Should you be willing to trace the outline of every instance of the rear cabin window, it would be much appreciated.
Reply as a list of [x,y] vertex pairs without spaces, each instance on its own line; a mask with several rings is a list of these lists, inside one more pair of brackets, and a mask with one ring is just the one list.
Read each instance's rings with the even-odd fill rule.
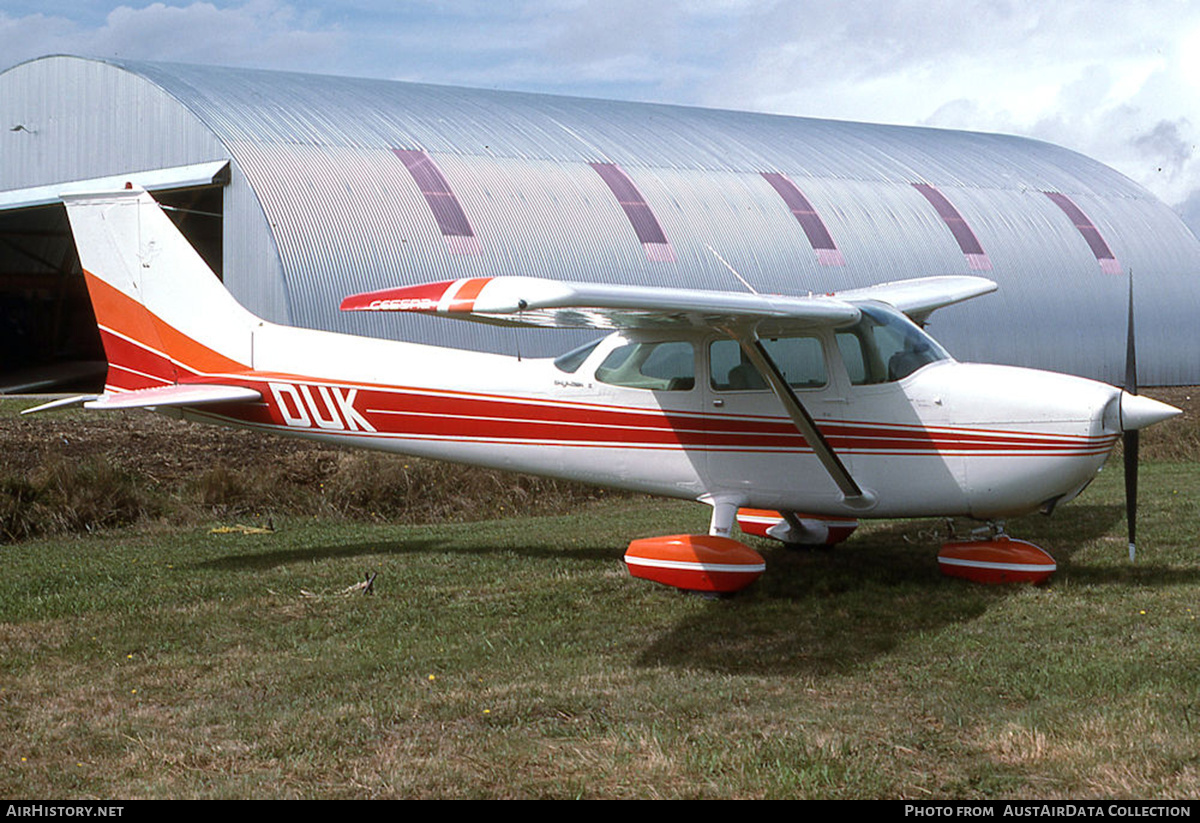
[[[819,338],[808,336],[794,337],[762,338],[764,347],[791,387],[797,389],[821,388],[828,382],[823,348]],[[767,390],[767,384],[735,340],[715,340],[710,346],[710,383],[716,391]]]
[[689,391],[695,386],[695,353],[692,344],[680,340],[654,343],[642,342],[623,345],[611,351],[596,371],[595,378],[601,382],[618,386],[659,391]]

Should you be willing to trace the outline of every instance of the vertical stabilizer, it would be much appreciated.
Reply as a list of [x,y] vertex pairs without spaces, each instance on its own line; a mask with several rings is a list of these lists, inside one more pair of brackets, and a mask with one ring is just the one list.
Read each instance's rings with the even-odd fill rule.
[[260,321],[236,302],[199,255],[146,191],[126,190],[116,192],[63,196],[109,365],[106,391],[116,392],[172,385],[187,378],[241,372],[251,367],[252,335]]

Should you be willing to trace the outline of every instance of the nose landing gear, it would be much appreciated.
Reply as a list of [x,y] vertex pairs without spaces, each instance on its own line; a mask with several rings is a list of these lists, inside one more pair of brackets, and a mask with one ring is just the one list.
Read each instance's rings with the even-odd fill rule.
[[944,543],[938,555],[939,568],[945,575],[987,584],[1016,583],[1042,583],[1056,571],[1055,559],[1039,547],[1029,542],[1013,538],[1005,534],[1002,522],[991,522],[986,526],[976,530],[965,540],[952,539]]

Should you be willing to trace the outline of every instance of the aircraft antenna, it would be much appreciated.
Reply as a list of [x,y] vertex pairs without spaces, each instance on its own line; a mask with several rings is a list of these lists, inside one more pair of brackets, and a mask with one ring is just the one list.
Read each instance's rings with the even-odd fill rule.
[[755,288],[730,264],[710,245],[706,243],[706,246],[712,253],[725,267],[729,271],[753,294],[759,294]]

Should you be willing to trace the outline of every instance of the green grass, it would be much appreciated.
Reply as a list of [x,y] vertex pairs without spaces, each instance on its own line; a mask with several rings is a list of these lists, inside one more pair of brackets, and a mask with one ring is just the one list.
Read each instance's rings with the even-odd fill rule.
[[[630,578],[619,559],[630,538],[705,529],[705,507],[637,499],[596,504],[575,515],[413,527],[318,519],[277,519],[275,534],[210,534],[208,527],[147,527],[0,546],[0,794],[6,797],[207,798],[279,797],[646,798],[1180,798],[1200,795],[1200,636],[1200,563],[1195,540],[1197,467],[1159,462],[1142,469],[1142,552],[1135,566],[1126,560],[1119,470],[1110,467],[1081,499],[1050,517],[1013,521],[1009,531],[1047,547],[1061,567],[1048,586],[985,587],[942,577],[937,570],[938,521],[870,524],[835,551],[791,552],[755,541],[769,563],[766,576],[734,599],[707,600]],[[369,573],[377,574],[373,596],[339,594]]]

